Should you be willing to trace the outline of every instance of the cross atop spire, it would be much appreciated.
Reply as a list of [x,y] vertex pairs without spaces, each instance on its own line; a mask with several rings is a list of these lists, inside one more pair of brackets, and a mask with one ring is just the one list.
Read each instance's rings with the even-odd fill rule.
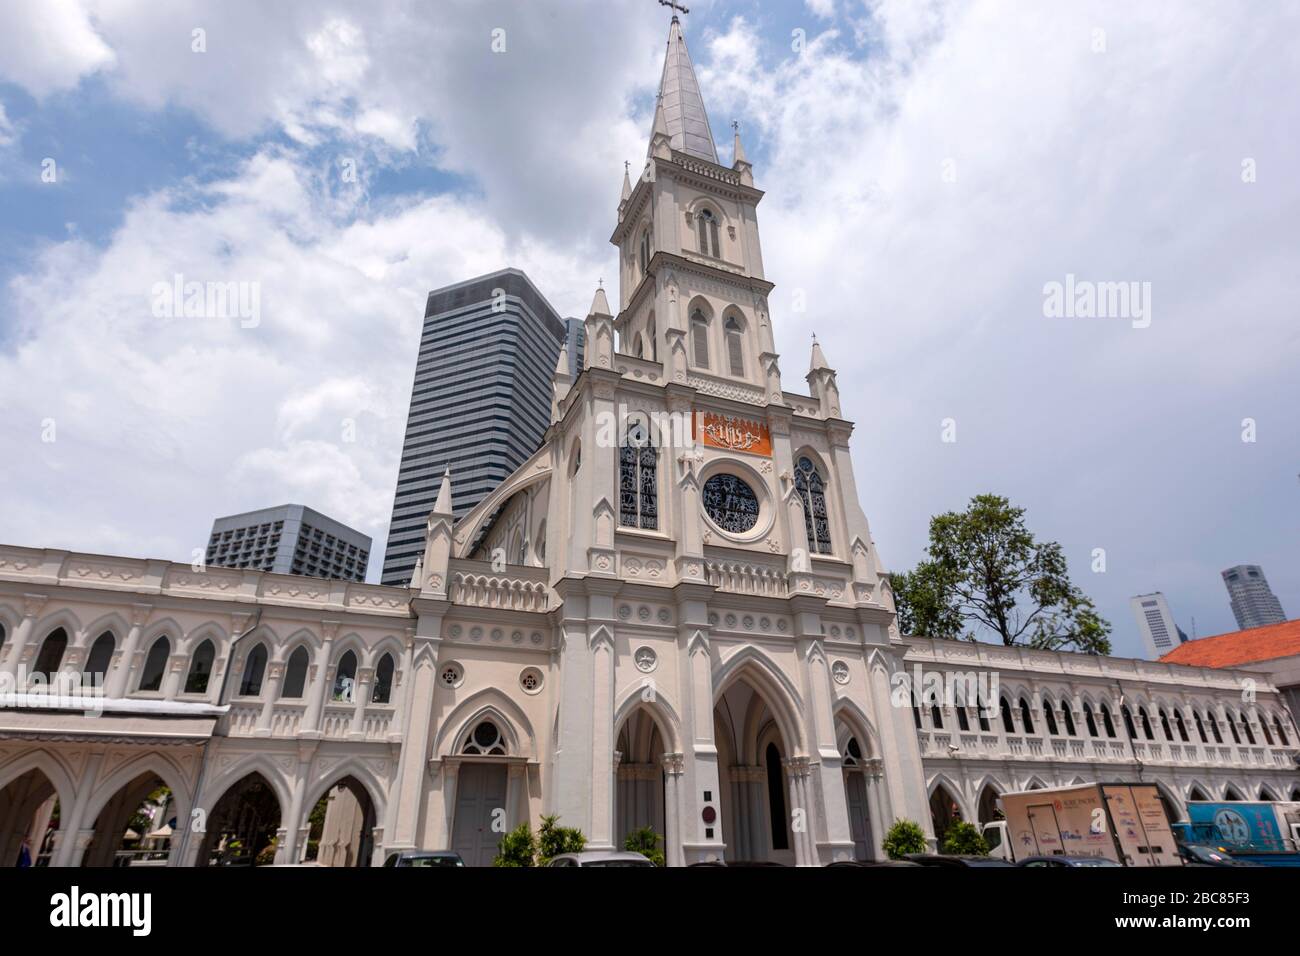
[[689,9],[673,0],[657,0],[662,5],[670,8],[674,11],[673,16],[673,21],[677,23],[677,10],[685,14],[689,14]]

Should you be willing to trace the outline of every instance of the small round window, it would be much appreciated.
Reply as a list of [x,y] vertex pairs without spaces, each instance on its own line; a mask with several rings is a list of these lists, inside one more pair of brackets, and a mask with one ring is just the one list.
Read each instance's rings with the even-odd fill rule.
[[463,671],[461,667],[458,663],[452,662],[444,665],[440,673],[440,677],[443,683],[450,687],[455,687],[459,685],[463,679]]
[[753,489],[737,475],[723,473],[712,476],[704,483],[703,500],[705,511],[714,524],[724,531],[734,534],[743,534],[754,528],[759,516],[759,501]]
[[519,680],[521,687],[526,693],[533,694],[541,690],[543,682],[543,676],[540,670],[534,667],[528,667],[521,672]]

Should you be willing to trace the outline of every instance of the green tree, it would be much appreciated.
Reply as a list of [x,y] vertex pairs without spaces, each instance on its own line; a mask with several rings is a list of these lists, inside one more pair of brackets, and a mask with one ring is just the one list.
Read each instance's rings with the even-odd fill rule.
[[[1096,654],[1109,654],[1111,625],[1097,614],[1092,601],[1070,582],[1065,558],[1059,543],[1036,541],[1023,522],[1024,509],[1012,506],[1006,498],[987,494],[974,497],[964,512],[940,514],[931,519],[928,559],[911,572],[892,577],[901,630],[922,636],[975,640],[982,628],[995,633],[1005,645],[1023,645],[1040,649],[1070,649]],[[960,633],[966,624],[974,627],[971,633]]]
[[665,853],[658,847],[661,839],[652,827],[646,826],[633,831],[625,838],[624,850],[643,854],[657,866],[661,867],[665,866]]
[[943,852],[951,854],[987,856],[990,848],[984,838],[973,824],[960,820],[954,820],[946,831],[942,844]]
[[911,853],[924,853],[927,849],[926,839],[923,831],[917,823],[908,819],[898,819],[890,828],[882,843],[882,848],[890,859],[901,859]]

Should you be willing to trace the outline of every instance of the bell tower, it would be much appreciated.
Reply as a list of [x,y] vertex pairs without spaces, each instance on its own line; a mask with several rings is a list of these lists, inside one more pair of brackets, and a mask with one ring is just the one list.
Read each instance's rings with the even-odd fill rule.
[[620,249],[619,314],[615,323],[621,353],[663,365],[668,381],[698,386],[702,382],[752,404],[781,403],[780,377],[767,302],[773,285],[765,280],[756,211],[763,194],[755,186],[736,123],[731,167],[721,164],[679,18],[673,15],[645,163],[635,182],[626,168],[616,228],[610,241]]

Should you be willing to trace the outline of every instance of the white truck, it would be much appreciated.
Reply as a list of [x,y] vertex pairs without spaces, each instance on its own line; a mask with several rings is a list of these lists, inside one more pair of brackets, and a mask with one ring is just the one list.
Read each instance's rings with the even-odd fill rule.
[[1043,789],[1006,793],[1000,798],[1005,819],[984,824],[980,829],[991,848],[991,854],[1013,862],[1033,856],[1100,856],[1126,866],[1181,866],[1182,862],[1158,788],[1153,784],[1127,783],[1098,783],[1051,789]]

